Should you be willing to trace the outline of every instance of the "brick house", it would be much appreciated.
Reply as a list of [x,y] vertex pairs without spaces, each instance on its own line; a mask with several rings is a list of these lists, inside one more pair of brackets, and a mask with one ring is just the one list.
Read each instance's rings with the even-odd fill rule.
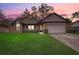
[[70,27],[68,20],[64,18],[56,13],[53,13],[49,15],[44,18],[39,20],[35,19],[26,20],[22,20],[16,19],[18,20],[14,21],[15,22],[11,24],[10,29],[11,32],[21,32],[34,31],[38,31],[36,32],[41,31],[51,33],[66,33],[66,30],[67,32],[69,25]]
[[16,19],[14,22],[10,23],[8,29],[9,27],[9,32],[22,32],[33,31],[37,32],[41,31],[51,33],[66,33],[66,32],[70,26],[68,20],[69,19],[66,19],[56,13],[53,13],[49,15],[44,18],[39,20],[35,19],[25,20],[20,19]]

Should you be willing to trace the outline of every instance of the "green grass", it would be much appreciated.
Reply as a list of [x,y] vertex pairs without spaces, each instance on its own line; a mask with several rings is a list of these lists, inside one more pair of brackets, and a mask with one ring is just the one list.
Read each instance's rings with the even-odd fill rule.
[[31,55],[75,55],[79,54],[79,53],[78,53],[65,45],[62,43],[58,41],[54,38],[47,34],[41,34],[43,35],[36,33],[0,33],[0,54],[3,55],[17,55],[15,54],[24,55],[24,54]]

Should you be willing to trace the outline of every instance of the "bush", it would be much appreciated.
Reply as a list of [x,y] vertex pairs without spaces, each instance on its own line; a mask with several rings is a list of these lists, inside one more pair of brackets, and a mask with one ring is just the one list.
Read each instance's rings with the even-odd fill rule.
[[39,31],[35,30],[27,30],[22,32],[26,33],[25,32],[29,33],[29,32],[33,33],[37,33]]
[[48,33],[48,30],[46,29],[45,28],[44,33]]
[[65,32],[70,33],[75,33],[77,31],[73,30],[68,30]]
[[41,32],[48,33],[48,30],[44,29],[46,30],[23,30],[24,34],[26,32],[30,33],[28,32],[34,33]]

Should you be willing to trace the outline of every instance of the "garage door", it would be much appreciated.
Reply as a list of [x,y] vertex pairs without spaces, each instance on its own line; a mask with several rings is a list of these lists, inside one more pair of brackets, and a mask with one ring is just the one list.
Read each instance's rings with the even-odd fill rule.
[[65,23],[47,23],[48,33],[66,33],[66,28]]

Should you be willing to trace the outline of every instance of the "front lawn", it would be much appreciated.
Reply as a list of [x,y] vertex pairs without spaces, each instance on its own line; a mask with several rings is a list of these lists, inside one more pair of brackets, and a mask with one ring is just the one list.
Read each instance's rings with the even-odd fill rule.
[[31,55],[29,54],[34,55],[70,55],[68,54],[74,55],[75,54],[79,54],[79,53],[78,53],[65,45],[62,43],[54,39],[54,38],[47,34],[43,34],[33,33],[0,33],[0,54],[2,55],[6,54],[4,55],[15,54],[24,54]]

